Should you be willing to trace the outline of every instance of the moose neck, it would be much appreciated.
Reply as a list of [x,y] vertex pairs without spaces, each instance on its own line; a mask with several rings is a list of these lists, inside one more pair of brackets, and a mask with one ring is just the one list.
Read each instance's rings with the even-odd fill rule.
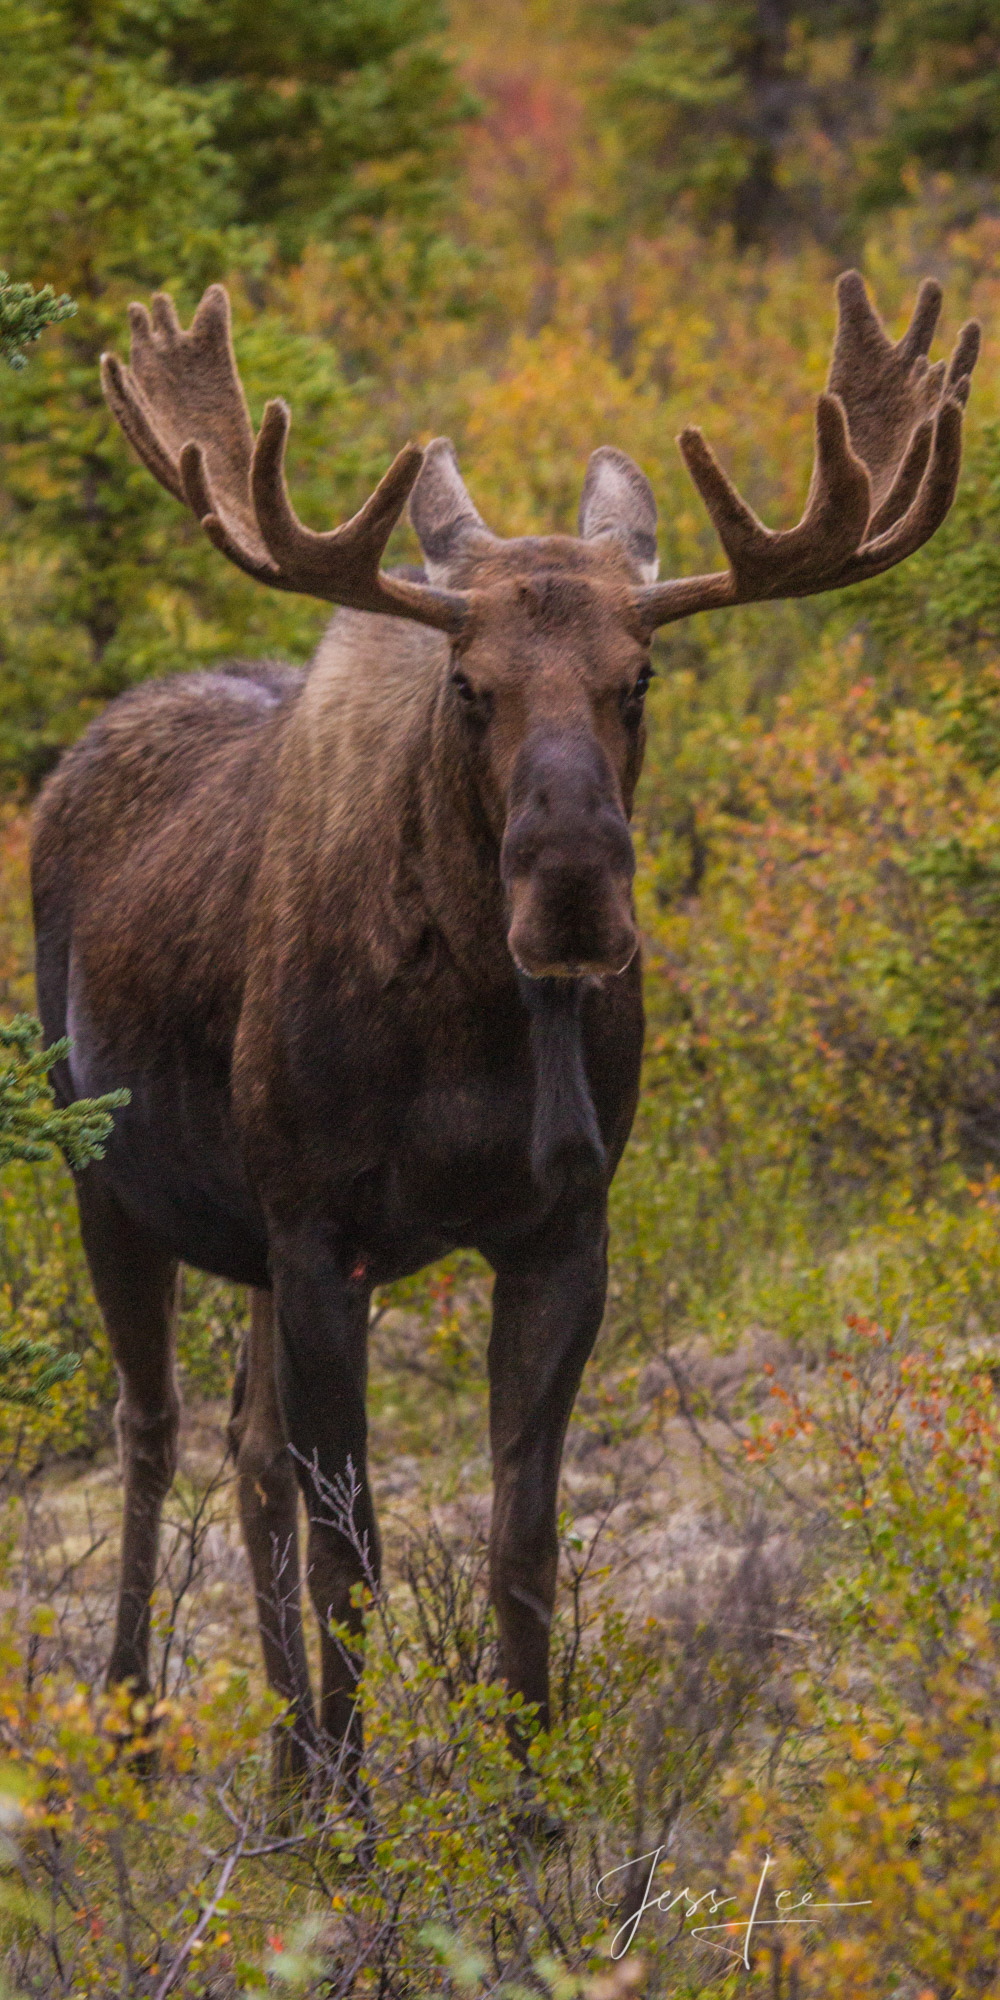
[[[517,970],[517,988],[529,1022],[529,1042],[534,1082],[531,1157],[534,1178],[543,1187],[589,1186],[602,1183],[608,1163],[585,1070],[583,1034],[584,979],[532,978]],[[513,969],[505,938],[506,922],[499,867],[499,842],[488,822],[470,778],[464,732],[454,716],[453,703],[438,701],[436,716],[437,753],[425,770],[434,787],[431,808],[424,813],[424,861],[431,881],[461,883],[462,926],[451,928],[452,941],[482,969],[497,963],[505,983]]]
[[429,936],[438,938],[463,984],[473,993],[516,991],[527,1017],[534,1086],[532,1164],[540,1183],[568,1173],[586,1178],[604,1174],[604,1150],[585,1071],[582,1027],[585,981],[528,978],[516,971],[507,948],[498,838],[479,801],[462,724],[445,692],[443,646],[435,635],[341,613],[321,644],[286,745],[282,791],[285,804],[282,849],[302,855],[306,818],[313,819],[311,874],[317,895],[330,899],[338,930],[349,925],[380,983],[405,984],[409,965],[418,963]]

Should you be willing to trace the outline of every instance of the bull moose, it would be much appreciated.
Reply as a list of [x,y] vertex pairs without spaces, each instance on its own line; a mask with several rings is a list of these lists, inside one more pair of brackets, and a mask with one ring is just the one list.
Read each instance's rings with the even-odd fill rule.
[[[131,366],[106,355],[103,387],[114,415],[147,468],[195,514],[215,546],[251,578],[340,605],[307,669],[241,664],[151,682],[114,700],[52,774],[37,805],[32,852],[39,1006],[47,1036],[72,1042],[56,1081],[62,1101],[128,1086],[105,1156],[76,1179],[83,1242],[120,1378],[118,1421],[125,1490],[120,1586],[108,1681],[146,1687],[160,1510],[174,1471],[178,1415],[173,1320],[180,1262],[251,1288],[252,1312],[231,1420],[239,1497],[270,1683],[290,1704],[292,1743],[358,1743],[355,1656],[329,1628],[359,1629],[358,1577],[378,1569],[378,1538],[366,1473],[366,1350],[371,1291],[461,1246],[477,1249],[495,1272],[488,1368],[494,1493],[489,1569],[504,1680],[547,1720],[549,1632],[557,1575],[556,1503],[563,1434],[606,1301],[607,1194],[637,1107],[643,1019],[629,818],[644,749],[643,707],[656,628],[703,610],[823,591],[885,572],[932,536],[953,501],[977,326],[962,329],[949,366],[926,361],[942,302],[937,284],[924,282],[907,333],[892,344],[854,272],[839,279],[839,320],[827,392],[817,401],[815,466],[803,519],[786,533],[768,530],[738,495],[696,428],[678,441],[729,561],[718,573],[657,582],[656,507],[647,478],[617,449],[595,450],[583,486],[578,533],[502,540],[485,526],[464,487],[449,440],[402,450],[360,512],[333,532],[311,532],[294,515],[284,480],[287,405],[270,401],[255,441],[234,359],[226,291],[211,286],[185,332],[165,294],[131,309]],[[312,1504],[305,1569],[322,1636],[322,1700],[315,1716],[298,1597],[297,1495],[344,1488],[354,1492],[354,1525]],[[407,498],[425,569],[384,572],[379,562]],[[284,1618],[274,1619],[275,1550],[289,1554]]]

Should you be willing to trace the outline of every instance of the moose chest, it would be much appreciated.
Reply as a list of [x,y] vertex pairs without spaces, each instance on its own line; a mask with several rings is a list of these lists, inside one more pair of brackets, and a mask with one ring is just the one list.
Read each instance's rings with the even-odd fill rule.
[[637,1095],[642,1026],[639,967],[605,987],[571,993],[569,981],[541,1001],[515,984],[474,1010],[443,994],[431,1010],[378,1002],[337,1010],[318,1046],[316,1035],[285,1047],[278,1088],[285,1112],[283,1141],[274,1145],[276,1099],[266,1097],[257,1140],[250,1131],[248,1150],[261,1199],[280,1229],[310,1209],[320,1233],[338,1241],[350,1264],[376,1283],[415,1269],[456,1246],[484,1247],[530,1237],[580,1179],[603,1189],[627,1138]]

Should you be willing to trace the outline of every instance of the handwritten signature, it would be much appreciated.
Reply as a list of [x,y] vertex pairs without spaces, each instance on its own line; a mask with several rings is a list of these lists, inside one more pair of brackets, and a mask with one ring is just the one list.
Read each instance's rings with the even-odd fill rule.
[[[750,1941],[755,1930],[811,1926],[820,1921],[820,1913],[867,1906],[871,1899],[845,1903],[816,1901],[810,1892],[792,1902],[792,1891],[780,1891],[775,1898],[775,1917],[759,1915],[765,1882],[773,1860],[768,1854],[763,1865],[749,1916],[725,1919],[714,1923],[700,1922],[692,1926],[689,1935],[700,1938],[750,1969]],[[650,1864],[640,1905],[615,1934],[610,1953],[613,1960],[621,1959],[631,1946],[648,1911],[657,1910],[664,1914],[682,1908],[685,1920],[707,1908],[706,1914],[714,1917],[723,1908],[736,1901],[735,1896],[723,1896],[713,1887],[697,1898],[687,1886],[675,1892],[652,1893],[654,1876],[664,1850],[662,1846],[606,1872],[596,1883],[596,1894],[601,1903],[611,1904],[616,1898],[602,1894],[603,1884],[648,1860]],[[793,1911],[809,1911],[804,1915],[793,1915]]]

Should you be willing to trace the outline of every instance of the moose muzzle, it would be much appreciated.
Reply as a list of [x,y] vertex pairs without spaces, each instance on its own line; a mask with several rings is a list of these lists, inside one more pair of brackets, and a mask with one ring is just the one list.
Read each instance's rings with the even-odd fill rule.
[[535,978],[618,974],[631,962],[639,943],[630,898],[636,858],[613,772],[601,745],[589,731],[533,733],[520,749],[510,788],[507,823],[501,851],[501,871],[509,914],[508,945],[518,969]]

